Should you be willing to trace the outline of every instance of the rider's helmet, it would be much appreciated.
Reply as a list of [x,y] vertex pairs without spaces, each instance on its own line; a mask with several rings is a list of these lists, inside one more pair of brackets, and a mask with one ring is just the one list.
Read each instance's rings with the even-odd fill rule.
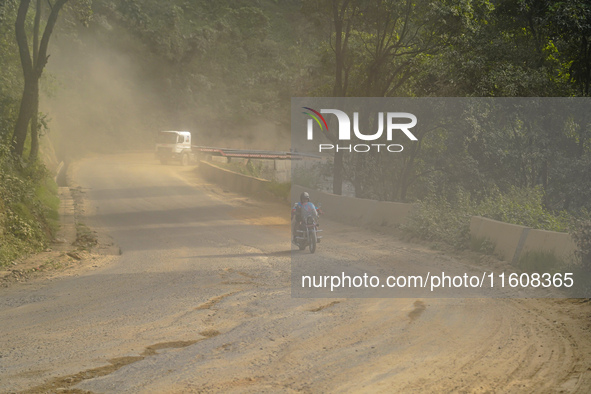
[[301,203],[308,202],[310,201],[310,197],[308,193],[306,192],[302,192],[300,196],[300,201]]

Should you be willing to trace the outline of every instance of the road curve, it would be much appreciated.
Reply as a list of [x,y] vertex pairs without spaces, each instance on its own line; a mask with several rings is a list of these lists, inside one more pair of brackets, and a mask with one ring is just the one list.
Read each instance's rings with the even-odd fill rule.
[[[86,197],[86,224],[112,236],[123,252],[89,269],[56,279],[16,285],[0,290],[0,392],[49,392],[75,390],[106,393],[167,392],[324,392],[328,391],[379,392],[587,392],[591,386],[591,340],[588,304],[563,300],[459,299],[314,299],[291,298],[288,207],[259,202],[226,193],[194,177],[185,167],[157,165],[149,155],[130,154],[99,157],[80,161],[74,174]],[[428,262],[438,253],[364,230],[325,221],[326,238],[312,259],[339,254],[344,243],[367,238],[356,251],[370,260]],[[448,255],[449,264],[462,264]]]

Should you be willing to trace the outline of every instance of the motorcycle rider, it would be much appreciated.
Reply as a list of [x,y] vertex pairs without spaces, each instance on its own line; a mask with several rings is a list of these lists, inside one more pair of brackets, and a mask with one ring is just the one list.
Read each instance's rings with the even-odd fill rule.
[[296,232],[298,224],[304,219],[303,216],[307,216],[311,215],[317,218],[321,212],[319,208],[315,207],[315,205],[310,201],[310,197],[308,192],[303,192],[300,196],[300,202],[295,204],[291,211],[292,229],[292,242],[296,243]]

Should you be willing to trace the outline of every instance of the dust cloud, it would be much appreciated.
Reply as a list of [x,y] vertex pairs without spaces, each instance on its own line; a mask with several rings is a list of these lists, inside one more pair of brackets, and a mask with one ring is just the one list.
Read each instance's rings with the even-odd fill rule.
[[82,31],[75,34],[56,35],[52,40],[50,50],[51,54],[42,83],[40,110],[48,115],[49,127],[48,138],[54,147],[59,160],[71,160],[94,153],[111,153],[123,151],[144,151],[153,149],[157,132],[161,130],[184,130],[197,131],[200,145],[234,148],[272,150],[289,150],[290,143],[289,132],[282,123],[264,119],[244,122],[238,127],[229,126],[224,120],[224,115],[207,103],[208,90],[192,91],[190,87],[177,87],[181,90],[175,95],[175,67],[168,60],[155,58],[153,54],[142,55],[142,51],[148,51],[138,41],[123,31],[116,32],[117,41],[107,40],[101,30],[109,30],[113,27],[95,26],[94,30]]

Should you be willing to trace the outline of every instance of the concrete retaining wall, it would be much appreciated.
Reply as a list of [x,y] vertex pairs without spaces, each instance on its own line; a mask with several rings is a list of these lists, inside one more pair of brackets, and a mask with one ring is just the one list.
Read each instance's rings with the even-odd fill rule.
[[491,241],[495,244],[495,248],[494,252],[505,260],[509,261],[513,261],[515,255],[523,235],[527,232],[527,228],[523,226],[515,225],[481,217],[472,216],[470,226],[470,233],[471,237],[479,239],[487,239]]
[[505,260],[517,264],[522,256],[529,252],[536,252],[553,253],[558,259],[566,260],[573,256],[576,250],[576,246],[569,233],[564,233],[533,229],[527,227],[510,224],[486,218],[473,216],[471,219],[470,230],[471,237],[478,239],[489,239],[495,246],[495,253],[500,256]]
[[375,224],[381,226],[389,226],[402,224],[410,214],[414,208],[413,204],[382,201],[378,201],[378,204],[369,216],[369,220],[370,224]]
[[[527,227],[502,222],[482,217],[475,216],[471,218],[470,229],[471,237],[478,239],[487,239],[495,245],[494,252],[505,260],[516,264],[525,253],[534,251],[552,253],[560,259],[569,259],[574,253],[576,246],[568,233],[563,233],[532,229]],[[413,204],[389,202],[346,197],[307,189],[297,185],[292,185],[291,192],[292,204],[299,200],[299,195],[304,191],[310,192],[311,200],[316,204],[321,203],[323,211],[328,218],[350,224],[357,224],[373,226],[385,226],[390,227],[402,224],[413,210]]]
[[220,156],[211,156],[210,158],[212,162],[227,163],[240,163],[244,165],[249,161],[256,167],[261,168],[261,175],[266,177],[268,179],[272,179],[278,182],[291,182],[291,161],[289,160],[252,159],[238,158],[232,158]]
[[[495,253],[505,260],[516,264],[521,256],[528,252],[541,252],[552,253],[560,259],[569,259],[575,252],[576,246],[569,234],[556,232],[532,229],[524,226],[510,224],[482,217],[475,216],[471,218],[470,229],[471,238],[480,239],[487,239],[495,245]],[[312,190],[296,185],[291,186],[291,199],[292,203],[299,201],[299,195],[306,190],[315,204],[321,204],[325,215],[330,219],[350,224],[393,227],[402,224],[413,210],[414,206],[410,204],[353,198]],[[221,185],[232,191],[250,194],[256,194],[266,191],[270,181],[239,174],[216,166],[210,163],[202,161],[199,168],[200,173],[208,180]]]
[[205,161],[201,161],[199,167],[199,171],[204,178],[209,181],[220,185],[234,192],[250,194],[257,194],[266,191],[270,182],[266,180],[245,175],[221,168]]
[[567,260],[572,257],[577,248],[571,236],[567,233],[563,233],[541,230],[532,229],[530,230],[524,243],[521,252],[522,255],[530,251],[545,252],[550,252],[560,259]]
[[307,189],[297,185],[292,185],[291,192],[291,196],[292,204],[299,201],[299,197],[302,192],[306,191],[310,194],[312,202],[322,205],[322,209],[328,218],[345,223],[375,226],[393,226],[402,224],[413,208],[412,204],[389,202],[355,198],[336,195]]

